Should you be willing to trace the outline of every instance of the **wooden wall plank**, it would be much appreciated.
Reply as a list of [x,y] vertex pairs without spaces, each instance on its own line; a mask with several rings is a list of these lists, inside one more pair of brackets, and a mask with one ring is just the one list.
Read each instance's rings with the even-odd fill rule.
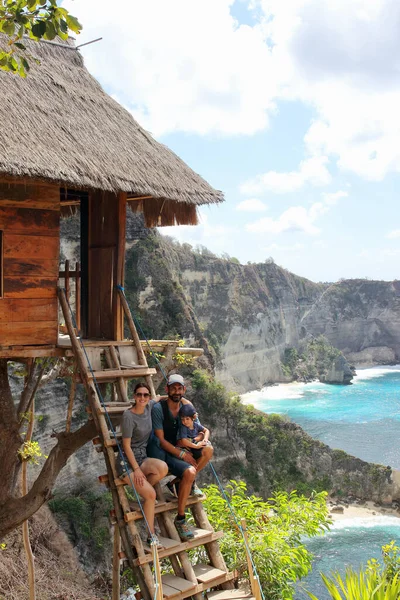
[[57,280],[53,277],[26,277],[24,276],[10,277],[4,276],[4,298],[52,298],[57,296]]
[[53,321],[56,327],[58,320],[58,304],[55,299],[41,298],[28,299],[22,298],[2,298],[0,301],[0,323],[9,322],[22,322]]
[[57,280],[59,269],[59,262],[55,259],[20,258],[4,258],[4,271],[9,277],[13,277],[21,275],[43,277],[52,277]]
[[[10,200],[20,201],[24,203],[33,201],[46,202],[46,203],[51,201],[54,205],[60,204],[60,185],[28,179],[11,178],[1,177],[0,180],[0,205],[3,200],[9,201]],[[34,207],[30,203],[29,206]]]
[[57,324],[52,321],[41,321],[39,322],[32,322],[2,323],[0,329],[0,345],[13,345],[56,344],[57,342],[58,331]]
[[58,233],[60,216],[58,212],[49,210],[43,210],[27,208],[21,208],[5,207],[0,205],[0,229],[28,235],[39,235],[54,236]]
[[3,242],[4,252],[4,257],[16,258],[20,259],[25,258],[54,259],[58,260],[59,254],[59,237],[33,236],[14,234],[4,231],[4,238]]

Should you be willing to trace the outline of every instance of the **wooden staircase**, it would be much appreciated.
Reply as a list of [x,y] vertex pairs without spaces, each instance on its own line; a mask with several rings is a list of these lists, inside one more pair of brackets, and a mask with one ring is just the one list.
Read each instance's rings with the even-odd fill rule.
[[[126,409],[132,407],[127,392],[127,381],[138,378],[147,382],[155,398],[155,392],[151,377],[157,371],[149,367],[127,303],[121,291],[120,296],[132,338],[132,344],[110,341],[91,342],[88,348],[78,339],[64,290],[59,288],[59,298],[76,365],[87,393],[90,416],[95,423],[99,435],[93,441],[98,451],[103,452],[107,473],[98,479],[111,489],[114,508],[111,517],[114,528],[113,583],[113,600],[119,600],[119,572],[120,560],[126,560],[131,568],[144,600],[152,600],[155,592],[158,599],[178,600],[189,597],[201,600],[205,591],[210,600],[236,600],[243,598],[254,600],[252,594],[234,588],[236,573],[228,571],[217,542],[224,533],[213,531],[201,502],[201,498],[189,497],[187,506],[192,512],[195,524],[193,539],[182,542],[175,527],[172,514],[177,508],[177,500],[169,495],[165,497],[158,483],[156,487],[158,503],[155,508],[156,517],[161,533],[160,540],[164,548],[157,551],[142,541],[138,526],[143,517],[139,504],[129,501],[124,485],[117,475],[115,451],[120,438],[110,428]],[[208,562],[192,565],[188,551],[203,546]],[[100,386],[105,383],[111,384],[112,401],[105,403],[101,399]],[[155,591],[155,575],[160,575],[159,560],[174,573],[157,577],[160,583]]]

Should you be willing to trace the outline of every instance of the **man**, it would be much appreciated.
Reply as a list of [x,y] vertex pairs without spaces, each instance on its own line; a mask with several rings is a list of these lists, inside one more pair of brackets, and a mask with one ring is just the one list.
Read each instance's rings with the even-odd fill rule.
[[[198,495],[199,491],[194,482],[197,471],[197,463],[191,453],[180,447],[176,447],[178,431],[180,426],[179,410],[183,404],[192,404],[184,398],[186,389],[182,375],[174,374],[169,377],[167,383],[167,397],[153,406],[152,413],[152,420],[155,437],[150,440],[147,451],[148,455],[153,458],[158,458],[165,461],[169,467],[169,471],[179,479],[178,502],[178,513],[175,521],[175,525],[182,540],[187,540],[193,538],[193,533],[188,526],[185,517],[185,510],[187,499],[191,493]],[[212,446],[205,446],[203,450],[203,467],[208,463],[213,454]]]

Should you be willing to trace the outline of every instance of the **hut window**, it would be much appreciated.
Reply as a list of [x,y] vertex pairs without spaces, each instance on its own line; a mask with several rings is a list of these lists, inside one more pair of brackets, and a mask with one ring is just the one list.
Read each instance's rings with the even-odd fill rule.
[[0,297],[3,297],[3,231],[0,230]]

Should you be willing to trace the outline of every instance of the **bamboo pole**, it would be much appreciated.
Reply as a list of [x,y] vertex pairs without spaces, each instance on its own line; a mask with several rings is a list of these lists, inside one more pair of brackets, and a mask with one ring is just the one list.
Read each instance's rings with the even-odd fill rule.
[[75,310],[76,322],[78,333],[81,329],[81,284],[80,263],[77,261],[75,269]]
[[120,600],[120,564],[119,553],[121,549],[121,539],[120,534],[119,527],[116,522],[114,525],[113,549],[112,572],[112,600]]
[[70,261],[67,259],[65,262],[65,287],[67,300],[69,301],[70,295],[70,272],[69,274],[70,268]]
[[249,550],[249,546],[246,521],[243,517],[241,520],[241,524],[245,541],[245,545],[246,557],[250,582],[252,593],[256,600],[262,600],[261,592],[258,579],[255,577],[253,567],[252,561]]
[[[29,600],[36,600],[35,568],[34,563],[34,557],[30,543],[29,532],[29,525],[28,520],[25,520],[22,525],[23,543],[27,559],[28,567],[29,598]],[[24,496],[28,493],[27,468],[28,460],[23,460],[21,473],[22,481],[22,496]],[[30,418],[27,433],[25,438],[25,442],[31,442],[34,423],[34,400],[33,398],[30,413]]]
[[163,592],[162,585],[161,572],[158,553],[156,545],[153,541],[151,544],[153,557],[153,564],[155,576],[156,584],[155,596],[155,600],[163,600]]

